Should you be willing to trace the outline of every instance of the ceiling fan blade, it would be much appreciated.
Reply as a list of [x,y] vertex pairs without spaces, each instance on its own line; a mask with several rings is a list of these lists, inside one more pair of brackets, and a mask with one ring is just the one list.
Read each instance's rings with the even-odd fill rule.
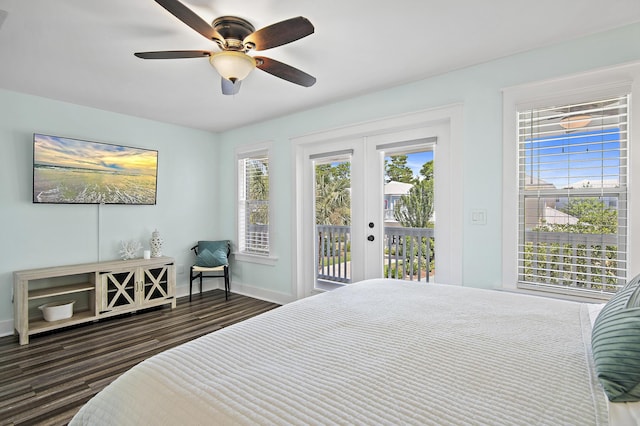
[[293,83],[306,87],[309,87],[316,83],[316,78],[304,72],[284,63],[265,57],[253,57],[256,61],[256,67],[275,76]]
[[178,0],[154,0],[181,21],[208,39],[217,41],[220,43],[224,44],[224,39],[210,24],[205,21],[198,15]]
[[133,53],[136,57],[144,59],[170,59],[191,58],[209,57],[212,53],[208,51],[196,50],[182,50],[180,51],[164,51],[142,52]]
[[314,27],[309,20],[301,16],[276,23],[258,30],[247,36],[244,40],[245,44],[249,43],[253,44],[258,51],[272,48],[286,44],[302,38],[314,33]]
[[238,93],[240,89],[241,84],[241,80],[237,80],[233,82],[225,78],[221,78],[222,93],[225,95],[234,95]]

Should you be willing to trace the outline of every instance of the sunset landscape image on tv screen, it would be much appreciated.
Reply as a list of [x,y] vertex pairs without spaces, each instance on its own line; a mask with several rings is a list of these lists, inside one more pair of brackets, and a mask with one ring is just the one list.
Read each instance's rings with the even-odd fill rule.
[[33,160],[33,203],[104,204],[132,204],[151,205],[156,204],[156,192],[158,151],[38,134],[34,134]]

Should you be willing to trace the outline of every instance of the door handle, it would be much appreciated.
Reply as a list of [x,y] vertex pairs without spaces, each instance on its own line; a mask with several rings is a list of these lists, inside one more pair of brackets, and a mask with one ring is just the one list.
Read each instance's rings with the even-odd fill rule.
[[375,237],[372,235],[370,235],[367,237],[368,241],[374,241]]

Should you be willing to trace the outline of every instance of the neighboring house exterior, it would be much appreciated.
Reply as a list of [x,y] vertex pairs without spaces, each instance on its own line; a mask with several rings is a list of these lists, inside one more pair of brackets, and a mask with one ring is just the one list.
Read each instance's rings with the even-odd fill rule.
[[[561,211],[567,204],[567,198],[538,198],[525,200],[525,224],[527,231],[541,225],[573,225],[578,223],[579,219]],[[599,181],[582,180],[563,187],[563,189],[574,188],[597,188],[605,190],[608,188],[616,188],[620,186],[618,180],[609,180]],[[543,192],[546,189],[555,189],[554,185],[543,180],[526,176],[527,183],[526,184],[527,189],[536,189]],[[601,199],[607,208],[616,208],[617,198],[613,197],[601,196]]]
[[[544,198],[533,197],[525,199],[525,226],[526,230],[531,230],[539,226],[544,225],[576,224],[578,219],[559,210],[557,204],[559,201],[556,197]],[[556,189],[554,185],[541,179],[526,176],[526,188],[541,191],[552,189]]]
[[404,195],[407,195],[413,186],[412,184],[394,181],[390,181],[384,185],[384,226],[401,226],[395,219],[394,212],[395,203]]
[[543,225],[574,225],[578,223],[579,219],[575,217],[554,208],[549,206],[545,205],[541,211],[541,215],[538,219],[538,224]]
[[570,185],[563,187],[566,188],[619,188],[619,183],[618,179],[611,179],[609,180],[596,181],[592,180],[584,180],[577,182],[575,182]]
[[603,194],[599,199],[604,203],[605,207],[612,209],[618,209],[618,196],[609,194],[606,193],[606,190],[612,188],[619,188],[620,184],[618,179],[612,179],[608,180],[604,180],[600,181],[595,180],[584,180],[577,182],[563,188],[591,188],[602,189]]

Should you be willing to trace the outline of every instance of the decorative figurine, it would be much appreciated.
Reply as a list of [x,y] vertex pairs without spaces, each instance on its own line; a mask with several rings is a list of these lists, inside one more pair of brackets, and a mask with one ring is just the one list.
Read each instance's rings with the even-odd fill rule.
[[138,251],[142,248],[142,244],[138,241],[132,240],[130,241],[121,241],[121,245],[120,254],[122,259],[125,260],[136,258]]
[[152,238],[150,239],[151,257],[153,258],[162,256],[162,248],[163,240],[160,238],[159,233],[156,228],[156,230],[152,233]]

